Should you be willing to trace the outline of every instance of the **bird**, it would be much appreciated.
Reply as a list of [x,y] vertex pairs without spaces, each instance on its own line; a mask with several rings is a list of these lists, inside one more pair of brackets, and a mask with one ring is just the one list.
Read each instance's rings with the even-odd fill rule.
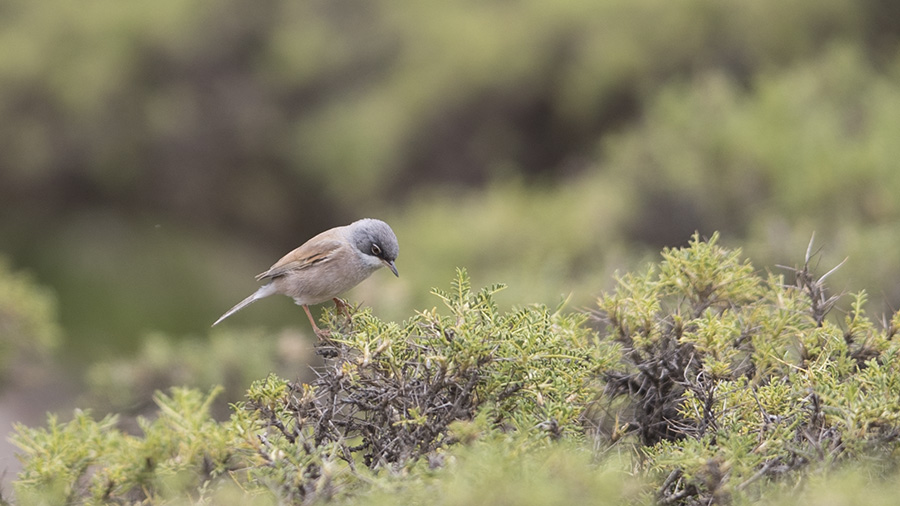
[[320,339],[326,339],[328,334],[317,327],[308,307],[332,299],[337,309],[346,313],[346,304],[337,297],[363,281],[380,268],[387,267],[395,276],[399,277],[395,262],[400,251],[396,235],[388,224],[378,219],[364,218],[345,226],[339,226],[320,233],[285,255],[268,269],[256,276],[257,281],[266,281],[256,291],[223,314],[211,326],[215,326],[231,315],[259,299],[278,294],[289,296],[303,308],[312,325],[313,330]]

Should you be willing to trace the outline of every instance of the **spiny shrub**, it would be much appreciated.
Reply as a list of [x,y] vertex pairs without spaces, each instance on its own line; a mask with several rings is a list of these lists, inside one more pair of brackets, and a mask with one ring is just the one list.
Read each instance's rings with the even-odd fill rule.
[[659,500],[663,503],[704,503],[725,501],[760,479],[784,476],[793,471],[875,453],[896,451],[900,429],[900,375],[896,372],[898,316],[880,332],[863,313],[865,293],[855,294],[849,313],[842,318],[828,318],[837,298],[827,295],[822,279],[810,273],[810,252],[791,285],[780,275],[759,276],[737,251],[719,247],[717,234],[704,243],[696,235],[688,248],[664,250],[662,262],[641,274],[623,275],[615,292],[599,298],[599,317],[606,325],[606,339],[621,345],[621,362],[603,372],[605,413],[615,416],[615,422],[599,424],[614,441],[629,433],[637,436],[646,469],[660,478]]
[[[558,488],[529,483],[528,494],[515,494],[515,487],[480,485],[491,498],[504,489],[522,505],[598,500],[593,491],[611,490],[611,497],[658,504],[739,504],[761,499],[783,500],[818,471],[865,461],[868,476],[896,476],[900,435],[900,373],[897,369],[899,315],[878,327],[864,313],[865,293],[852,296],[848,312],[835,311],[837,300],[810,269],[810,251],[802,267],[777,274],[759,275],[738,251],[720,247],[717,234],[703,242],[696,234],[688,247],[664,250],[661,262],[641,273],[623,275],[614,292],[600,296],[595,316],[605,326],[597,333],[588,323],[588,316],[535,305],[501,313],[492,300],[500,285],[473,291],[463,270],[448,291],[434,290],[445,308],[422,311],[403,324],[381,322],[367,310],[354,310],[349,319],[326,311],[331,337],[316,344],[323,361],[308,384],[270,376],[252,383],[245,401],[234,405],[230,419],[219,423],[209,414],[212,396],[184,388],[156,396],[158,418],[139,420],[141,435],[124,434],[111,416],[98,422],[81,411],[67,424],[52,416],[47,428],[17,427],[13,440],[22,450],[23,469],[13,487],[21,504],[99,503],[306,504],[331,500],[363,504],[370,491],[377,502],[412,503],[458,504],[471,502],[469,495],[429,493],[464,487],[453,482],[475,474],[515,479],[519,470],[535,479],[552,480],[556,469],[591,465],[585,456],[599,449],[609,458],[598,459],[597,482],[588,473],[570,472],[566,478],[573,488],[561,496]],[[635,477],[627,487],[608,488],[611,465]],[[477,467],[485,454],[499,459],[494,475]]]
[[466,272],[460,270],[450,292],[434,290],[447,309],[447,315],[431,308],[401,325],[379,321],[367,310],[353,311],[351,322],[329,312],[332,337],[316,345],[324,363],[315,370],[317,379],[307,384],[284,380],[274,375],[252,383],[245,402],[235,405],[230,421],[216,423],[209,414],[212,396],[178,388],[170,395],[157,394],[155,400],[161,412],[156,420],[138,419],[144,436],[130,436],[115,429],[115,417],[97,421],[80,411],[72,422],[62,423],[52,416],[47,429],[19,426],[13,440],[23,451],[24,468],[14,488],[24,504],[50,493],[50,502],[163,502],[187,491],[209,499],[228,477],[250,494],[298,504],[343,496],[360,488],[382,469],[398,472],[424,462],[440,466],[442,449],[483,430],[518,434],[535,444],[562,438],[582,438],[583,408],[595,395],[599,366],[614,358],[602,356],[584,317],[534,305],[506,313],[499,312],[492,299],[499,285],[472,292]]
[[[490,428],[527,434],[540,440],[582,435],[582,409],[593,397],[598,364],[604,363],[581,315],[568,315],[536,305],[501,315],[492,298],[499,285],[472,292],[466,274],[461,270],[450,292],[434,291],[450,312],[444,316],[434,309],[425,311],[401,326],[379,321],[367,311],[355,312],[349,332],[338,334],[317,348],[326,361],[311,384],[299,384],[272,377],[252,385],[245,408],[255,413],[267,430],[257,447],[266,467],[277,471],[285,493],[301,501],[317,494],[334,495],[335,469],[388,468],[397,471],[423,457],[440,460],[435,451],[459,440],[450,429],[454,423],[481,417]],[[342,324],[332,315],[333,328]]]
[[229,472],[234,472],[246,466],[244,453],[235,436],[238,424],[220,424],[209,416],[210,405],[218,389],[206,395],[194,390],[175,388],[170,395],[157,394],[154,399],[160,410],[154,420],[143,418],[138,421],[143,436],[130,435],[116,429],[117,417],[109,416],[97,421],[89,413],[78,410],[71,421],[63,423],[54,415],[50,415],[47,428],[28,428],[18,424],[12,440],[21,450],[22,470],[13,486],[20,504],[93,504],[118,503],[137,504],[176,498],[199,489]]

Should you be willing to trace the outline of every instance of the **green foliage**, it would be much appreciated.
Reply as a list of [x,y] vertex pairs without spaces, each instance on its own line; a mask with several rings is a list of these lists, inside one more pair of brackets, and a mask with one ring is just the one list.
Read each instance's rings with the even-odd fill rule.
[[[442,315],[433,308],[400,325],[376,320],[368,310],[354,313],[350,328],[317,348],[326,361],[312,384],[298,384],[270,377],[251,386],[248,404],[269,429],[259,448],[268,469],[273,469],[286,494],[299,501],[346,492],[364,469],[388,468],[398,472],[424,458],[432,459],[460,437],[451,430],[470,432],[455,423],[479,418],[485,430],[511,431],[521,435],[521,440],[578,439],[583,433],[582,407],[593,398],[592,381],[602,360],[581,315],[568,315],[537,306],[500,314],[492,298],[499,285],[472,292],[465,272],[460,270],[451,291],[434,290],[450,314]],[[331,314],[333,329],[348,324]]]
[[500,312],[494,298],[500,284],[473,292],[466,271],[459,270],[450,290],[433,290],[444,308],[424,310],[402,324],[381,321],[367,309],[351,311],[350,318],[327,310],[324,319],[332,334],[315,347],[322,359],[311,382],[288,381],[273,373],[252,383],[243,402],[235,404],[228,421],[216,421],[209,413],[215,395],[182,388],[156,395],[157,419],[138,418],[139,436],[124,433],[113,416],[96,421],[80,410],[67,424],[51,415],[46,429],[17,426],[13,441],[22,449],[23,470],[13,487],[21,504],[122,502],[152,504],[306,504],[332,501],[341,504],[468,504],[472,503],[561,504],[596,502],[647,504],[749,504],[754,501],[811,500],[833,484],[818,482],[817,474],[835,475],[856,488],[864,471],[878,488],[870,494],[876,501],[888,496],[900,449],[900,383],[897,314],[883,330],[866,317],[864,292],[854,296],[842,318],[831,312],[838,299],[828,295],[822,279],[811,271],[811,246],[803,265],[793,270],[793,284],[782,275],[760,275],[738,250],[723,248],[716,233],[705,242],[696,234],[686,248],[664,249],[661,261],[643,272],[621,275],[615,290],[600,297],[596,317],[607,325],[599,335],[589,327],[586,315],[535,305]]
[[55,296],[48,289],[38,286],[30,276],[24,273],[12,271],[5,258],[0,257],[0,374],[4,379],[12,368],[43,358],[58,344],[61,333],[57,320]]
[[[175,389],[171,396],[156,394],[157,420],[137,419],[142,436],[131,436],[114,429],[115,417],[96,422],[80,411],[67,425],[52,417],[46,430],[19,426],[14,441],[22,448],[25,467],[17,484],[17,496],[41,501],[43,489],[57,491],[46,500],[123,500],[155,502],[173,500],[186,490],[197,490],[204,501],[224,485],[215,479],[226,474],[252,495],[273,495],[293,503],[347,496],[384,474],[384,470],[412,472],[425,461],[439,458],[449,445],[483,431],[517,434],[521,444],[544,445],[554,439],[583,440],[583,407],[593,399],[598,368],[614,359],[614,354],[602,354],[582,316],[536,305],[501,314],[492,298],[500,285],[472,292],[466,272],[460,271],[450,291],[434,290],[448,313],[426,310],[402,325],[380,321],[369,310],[355,311],[350,322],[330,312],[326,316],[335,333],[316,348],[325,361],[310,384],[287,381],[271,375],[250,385],[246,402],[236,406],[229,422],[217,423],[209,416],[213,395],[204,396],[193,390]],[[89,449],[80,441],[96,441]]]
[[462,506],[477,504],[531,506],[590,504],[606,505],[640,504],[641,495],[645,492],[643,485],[629,470],[628,459],[610,458],[597,461],[588,447],[568,442],[537,448],[522,444],[517,438],[484,438],[473,444],[456,448],[441,455],[440,463],[442,467],[441,471],[420,472],[421,478],[416,479],[400,476],[379,486],[363,497],[356,497],[340,502],[347,505],[362,504],[384,506],[400,504],[413,505]]
[[851,466],[847,466],[835,472],[812,474],[798,487],[796,483],[784,483],[771,487],[763,501],[752,502],[746,501],[741,504],[756,504],[763,502],[777,506],[811,506],[824,505],[847,506],[888,506],[896,504],[900,486],[900,474],[895,470],[885,473],[880,469],[865,462],[858,462]]
[[235,443],[229,426],[215,422],[209,415],[210,404],[218,391],[203,394],[198,391],[175,388],[170,395],[158,394],[154,399],[159,409],[155,420],[143,419],[139,420],[142,437],[131,436],[116,429],[116,418],[110,415],[97,422],[87,412],[77,411],[71,421],[62,424],[56,416],[50,415],[47,428],[31,429],[18,424],[12,440],[22,450],[23,469],[14,485],[17,499],[21,504],[70,504],[75,503],[98,504],[121,501],[154,503],[169,498],[177,498],[189,491],[200,490],[211,480],[233,469],[239,447]]
[[664,251],[660,268],[622,278],[616,291],[599,299],[600,314],[608,326],[608,338],[622,345],[622,362],[604,372],[607,415],[614,416],[613,439],[634,432],[641,443],[645,470],[660,480],[659,498],[664,502],[726,502],[736,498],[749,499],[760,493],[754,484],[777,478],[798,479],[798,470],[827,469],[841,461],[889,457],[896,452],[900,423],[900,402],[896,396],[900,383],[895,365],[900,349],[890,333],[876,328],[863,314],[864,294],[857,294],[844,321],[826,317],[835,300],[826,296],[822,280],[809,272],[809,256],[803,268],[796,270],[796,284],[786,284],[783,276],[759,277],[738,252],[719,247],[717,234],[704,243],[695,235],[689,248]]
[[472,295],[465,271],[460,271],[451,292],[434,291],[453,314],[443,317],[433,310],[422,312],[418,333],[434,346],[427,354],[438,361],[439,370],[466,374],[470,369],[475,375],[474,394],[494,422],[507,425],[516,430],[524,431],[541,424],[548,424],[555,436],[565,435],[570,436],[579,431],[581,407],[592,398],[591,380],[610,357],[602,355],[580,315],[562,313],[562,306],[553,311],[543,306],[531,306],[500,314],[491,296],[502,287],[495,286]]
[[15,485],[17,497],[24,504],[63,504],[74,494],[83,495],[87,490],[76,490],[79,481],[102,456],[124,444],[124,435],[114,431],[116,418],[109,416],[98,422],[82,411],[76,411],[73,420],[64,424],[59,422],[56,416],[50,414],[47,429],[31,429],[20,425],[16,427],[17,434],[12,439],[22,452],[19,456],[25,464]]
[[[773,481],[805,481],[806,471],[892,449],[896,404],[889,395],[900,312],[880,326],[868,314],[876,304],[899,305],[897,250],[900,106],[896,2],[835,0],[625,1],[420,2],[413,6],[374,1],[337,3],[162,0],[152,3],[7,0],[0,9],[0,64],[0,232],[5,250],[59,296],[69,362],[137,349],[136,340],[156,328],[171,336],[204,332],[208,321],[252,287],[246,266],[260,267],[313,233],[362,214],[386,214],[403,243],[402,279],[364,284],[353,294],[389,320],[407,318],[454,265],[467,265],[476,285],[501,278],[516,288],[490,297],[499,306],[486,311],[472,298],[488,323],[423,312],[403,325],[384,324],[365,312],[354,315],[354,331],[331,319],[338,332],[309,406],[326,390],[365,395],[366,380],[394,390],[477,378],[453,393],[468,410],[438,413],[426,397],[389,404],[402,418],[364,419],[375,434],[418,438],[429,423],[435,435],[416,444],[399,472],[414,473],[438,452],[498,430],[526,433],[521,445],[584,439],[591,423],[618,445],[637,444],[664,501],[730,498],[739,503]],[[152,333],[136,358],[95,365],[88,377],[96,397],[128,410],[168,384],[225,385],[227,401],[265,373],[294,374],[281,339],[253,334],[214,334],[208,342],[180,342]],[[238,410],[232,423],[252,473],[272,450],[284,476],[255,475],[277,493],[253,496],[262,503],[311,486],[304,500],[347,494],[381,481],[385,472],[365,465],[391,448],[375,439],[346,457],[337,438],[310,452],[277,440],[276,426],[268,446],[254,438],[271,417]],[[52,295],[0,264],[0,376],[47,353],[60,334]],[[849,255],[853,266],[828,278],[839,292],[851,282],[878,297],[855,295],[844,318],[831,312],[836,302],[807,264],[792,274],[760,274],[717,243],[667,250],[662,263],[645,272],[633,268],[664,245],[679,245],[694,231],[720,230],[760,264],[786,263],[816,229],[827,265]],[[609,272],[630,270],[599,310],[617,319],[597,345],[587,323],[545,308],[506,309],[525,300],[553,305],[563,293],[573,308],[591,305],[593,294],[612,288]],[[273,380],[255,390],[286,421],[299,412],[283,403],[301,384]],[[297,315],[296,307],[282,299],[283,319],[274,300],[240,316],[275,327]],[[243,477],[196,492],[199,502],[227,503]],[[460,331],[446,344],[415,325]],[[529,359],[543,366],[533,377],[523,371]],[[606,396],[585,402],[598,383]],[[325,381],[348,370],[346,384]]]

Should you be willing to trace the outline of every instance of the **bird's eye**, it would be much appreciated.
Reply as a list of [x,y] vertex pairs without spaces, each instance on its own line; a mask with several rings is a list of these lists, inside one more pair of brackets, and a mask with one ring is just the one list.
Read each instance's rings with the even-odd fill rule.
[[374,244],[373,244],[371,248],[371,251],[373,255],[378,256],[382,253],[381,249],[378,245]]

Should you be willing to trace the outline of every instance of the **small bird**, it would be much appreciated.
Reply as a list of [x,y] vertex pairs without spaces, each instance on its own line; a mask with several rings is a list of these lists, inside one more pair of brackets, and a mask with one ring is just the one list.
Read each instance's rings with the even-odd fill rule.
[[237,304],[220,317],[212,326],[257,300],[275,294],[282,294],[293,298],[297,305],[302,306],[312,325],[317,337],[324,338],[329,334],[319,329],[307,306],[332,299],[339,310],[346,312],[346,306],[337,296],[360,283],[381,267],[387,267],[399,278],[398,272],[394,264],[399,252],[399,246],[396,236],[388,224],[380,220],[367,218],[353,222],[349,225],[332,228],[317,235],[279,260],[266,271],[256,276],[257,281],[269,281],[255,292]]

